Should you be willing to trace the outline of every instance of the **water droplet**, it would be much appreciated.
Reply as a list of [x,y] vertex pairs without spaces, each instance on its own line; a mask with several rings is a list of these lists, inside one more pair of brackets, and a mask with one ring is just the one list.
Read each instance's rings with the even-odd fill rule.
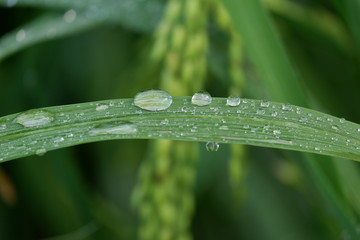
[[265,110],[261,109],[259,109],[255,112],[259,115],[261,115],[265,114]]
[[317,151],[320,151],[320,148],[318,147],[313,148]]
[[38,127],[51,123],[54,119],[54,117],[52,113],[48,111],[44,110],[30,110],[28,111],[23,113],[18,116],[14,119],[14,122],[22,125],[25,127]]
[[6,7],[10,8],[13,7],[17,4],[17,0],[7,0],[6,3]]
[[278,138],[281,136],[278,136],[282,133],[281,132],[280,130],[273,130],[273,133],[277,139]]
[[45,148],[41,148],[37,150],[36,150],[35,154],[39,156],[42,156],[47,153],[47,150]]
[[276,117],[278,114],[278,112],[274,112],[270,115]]
[[5,124],[1,124],[0,126],[0,130],[5,130],[7,127],[7,125]]
[[207,151],[211,152],[215,152],[218,151],[219,147],[219,144],[215,142],[208,142],[207,141],[206,146]]
[[25,30],[22,29],[18,31],[16,35],[16,40],[17,42],[21,42],[21,41],[25,40],[26,36],[26,34]]
[[239,105],[241,100],[240,99],[239,97],[233,96],[229,96],[227,99],[226,105],[231,106],[237,106]]
[[338,137],[334,136],[336,137],[332,137],[331,140],[334,141],[338,141]]
[[54,143],[57,144],[64,141],[65,140],[64,137],[57,137],[54,139]]
[[156,111],[165,110],[169,108],[172,103],[172,96],[167,92],[163,90],[157,89],[151,89],[153,90],[148,90],[141,92],[137,94],[136,95],[134,99],[134,104],[139,108],[151,111]]
[[360,132],[360,128],[358,128],[357,131]]
[[281,108],[282,110],[287,111],[293,110],[292,109],[291,105],[287,104],[283,104]]
[[345,123],[346,119],[345,121],[345,118],[340,118],[339,121],[341,123]]
[[333,125],[330,127],[334,130],[339,130],[339,127],[337,125]]
[[163,125],[167,125],[169,122],[169,120],[167,119],[165,119],[161,121],[162,126]]
[[121,134],[132,134],[137,132],[137,126],[134,124],[130,122],[126,121],[117,121],[113,122],[101,124],[97,126],[89,131],[89,135],[95,136],[96,135],[106,135],[110,134],[114,135]]
[[110,107],[106,104],[100,104],[96,107],[96,111],[102,111],[107,109]]
[[63,17],[63,18],[65,22],[70,23],[74,21],[76,19],[77,15],[76,11],[72,9],[71,9],[67,11],[66,11]]
[[210,94],[208,92],[204,91],[199,91],[193,95],[191,100],[192,104],[199,106],[205,106],[211,104],[212,100],[212,98]]
[[270,103],[267,101],[262,101],[260,104],[261,107],[265,107],[265,108],[269,107]]

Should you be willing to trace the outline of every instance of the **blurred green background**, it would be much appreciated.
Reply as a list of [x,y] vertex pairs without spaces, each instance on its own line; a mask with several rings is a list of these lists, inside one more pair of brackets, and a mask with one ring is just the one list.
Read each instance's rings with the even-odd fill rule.
[[[83,0],[79,1],[13,0],[0,0],[0,101],[0,116],[35,108],[117,98],[130,98],[143,89],[160,87],[163,67],[168,59],[161,64],[150,63],[149,56],[154,43],[154,34],[169,1],[161,0]],[[226,97],[234,86],[230,71],[240,71],[245,83],[239,87],[243,97],[281,101],[308,107],[359,123],[360,119],[360,57],[360,3],[356,0],[323,0],[319,1],[301,0],[224,0],[224,10],[228,9],[231,18],[231,32],[221,27],[221,16],[209,11],[205,26],[208,39],[204,87],[213,96]],[[195,184],[192,189],[196,207],[188,216],[192,239],[210,240],[215,239],[287,239],[359,239],[360,193],[358,186],[360,182],[359,164],[346,160],[249,146],[237,158],[230,146],[222,144],[218,152],[207,152],[202,143],[195,147],[198,151]],[[153,145],[147,140],[124,140],[87,144],[49,152],[45,155],[24,158],[0,164],[0,239],[59,239],[63,240],[88,239],[137,239],[140,220],[136,209],[131,203],[132,192],[137,184],[140,166],[151,154]],[[236,30],[240,37],[239,52],[241,62],[232,69],[228,50],[233,34]],[[196,0],[202,5],[220,7],[222,1],[211,0]],[[240,178],[233,179],[232,171],[240,171]],[[188,239],[173,236],[169,239]]]

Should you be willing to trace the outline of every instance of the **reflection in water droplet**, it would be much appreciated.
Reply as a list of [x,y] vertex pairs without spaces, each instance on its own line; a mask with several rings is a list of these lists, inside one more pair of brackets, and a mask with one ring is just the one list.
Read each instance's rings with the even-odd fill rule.
[[204,91],[199,91],[192,96],[191,103],[198,106],[205,106],[211,104],[212,100],[212,98],[210,94],[208,92]]
[[219,147],[219,144],[215,142],[208,142],[207,141],[206,146],[207,151],[212,152],[218,151]]
[[22,29],[18,31],[16,35],[16,40],[17,42],[21,42],[21,41],[25,40],[26,36],[26,34],[25,30]]
[[110,107],[106,104],[101,104],[96,107],[96,111],[102,111],[107,109]]
[[146,110],[152,111],[156,111],[165,110],[169,108],[172,103],[172,96],[167,92],[163,90],[158,89],[154,89],[152,90],[148,90],[141,92],[137,94],[136,95],[134,99],[134,103],[136,106]]
[[109,135],[128,134],[132,134],[137,132],[137,126],[133,123],[126,121],[114,121],[116,122],[112,122],[99,125],[89,131],[89,135],[93,136],[98,135]]
[[227,101],[226,105],[231,106],[238,106],[240,104],[240,100],[241,101],[239,97],[233,96],[229,96],[227,99]]
[[44,110],[31,110],[21,114],[14,119],[14,122],[22,125],[25,127],[39,127],[50,123],[54,120],[54,116],[51,112]]
[[66,11],[63,17],[63,18],[65,22],[70,23],[74,21],[76,19],[77,15],[76,11],[72,9],[71,9],[67,11]]

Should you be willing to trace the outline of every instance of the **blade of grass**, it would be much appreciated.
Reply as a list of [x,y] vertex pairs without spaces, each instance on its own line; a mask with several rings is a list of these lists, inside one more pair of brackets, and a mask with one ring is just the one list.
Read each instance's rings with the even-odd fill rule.
[[10,55],[31,45],[41,42],[62,37],[82,31],[86,30],[96,25],[102,23],[97,20],[90,20],[83,14],[79,14],[73,13],[74,20],[70,22],[64,20],[64,14],[47,14],[43,15],[36,19],[30,22],[24,26],[14,31],[7,34],[0,39],[0,61]]
[[44,154],[46,151],[83,143],[113,139],[168,139],[188,141],[209,141],[223,143],[234,143],[294,150],[317,153],[325,155],[347,158],[354,160],[360,160],[360,125],[322,113],[307,109],[280,103],[272,103],[246,99],[237,107],[225,106],[226,98],[215,98],[210,106],[200,107],[192,105],[189,97],[175,97],[172,106],[166,110],[157,112],[143,110],[133,105],[133,99],[112,100],[46,108],[28,111],[21,114],[14,114],[0,118],[0,159],[4,161],[35,154]]

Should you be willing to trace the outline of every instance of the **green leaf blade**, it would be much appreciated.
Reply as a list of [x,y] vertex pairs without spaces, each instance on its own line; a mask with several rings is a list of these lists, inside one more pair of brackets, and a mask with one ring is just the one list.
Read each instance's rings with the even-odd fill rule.
[[25,127],[16,120],[22,114],[14,114],[0,118],[0,160],[5,161],[35,154],[40,155],[51,150],[85,143],[117,139],[170,139],[174,140],[244,144],[258,146],[301,151],[352,159],[360,161],[360,138],[359,125],[348,121],[315,111],[286,104],[270,102],[268,107],[262,107],[263,102],[258,100],[242,99],[242,103],[236,107],[226,106],[226,98],[214,98],[211,105],[200,107],[191,104],[191,97],[174,97],[173,103],[166,111],[149,111],[140,109],[133,104],[133,99],[111,100],[45,108],[31,111],[48,111],[55,117],[52,122],[37,126]]

